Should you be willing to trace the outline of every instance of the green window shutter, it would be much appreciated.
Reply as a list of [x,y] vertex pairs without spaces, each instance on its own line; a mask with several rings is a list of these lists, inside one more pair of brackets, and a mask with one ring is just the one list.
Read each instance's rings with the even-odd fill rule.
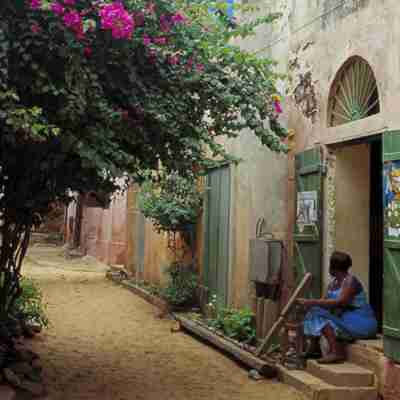
[[383,159],[384,217],[384,276],[383,299],[383,319],[384,351],[386,356],[400,363],[400,306],[399,302],[400,282],[400,132],[388,132],[383,135]]
[[295,220],[293,236],[294,248],[294,269],[296,280],[298,284],[304,276],[306,272],[311,272],[313,277],[310,295],[314,298],[319,298],[321,295],[322,279],[322,180],[323,178],[321,148],[315,148],[296,155],[295,162],[296,193],[295,200]]

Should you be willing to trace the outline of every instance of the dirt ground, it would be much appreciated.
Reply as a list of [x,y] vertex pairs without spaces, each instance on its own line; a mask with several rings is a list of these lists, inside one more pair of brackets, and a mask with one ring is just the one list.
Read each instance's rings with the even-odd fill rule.
[[253,381],[248,378],[247,371],[226,357],[182,332],[171,333],[172,321],[158,318],[156,309],[137,296],[105,279],[105,267],[88,257],[80,260],[67,261],[61,257],[61,250],[56,248],[32,247],[25,265],[24,274],[38,281],[45,295],[51,327],[31,342],[32,349],[40,354],[44,369],[44,377],[49,393],[49,400],[196,400],[303,400],[302,396],[287,386],[272,380]]

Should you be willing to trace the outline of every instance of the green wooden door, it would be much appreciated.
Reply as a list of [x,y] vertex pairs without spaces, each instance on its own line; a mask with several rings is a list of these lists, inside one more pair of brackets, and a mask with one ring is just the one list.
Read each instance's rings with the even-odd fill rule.
[[204,284],[209,288],[211,293],[217,295],[221,304],[227,305],[228,287],[229,251],[229,224],[230,202],[230,167],[224,167],[210,171],[207,177],[207,185],[208,189],[206,199],[205,225],[204,262]]
[[313,277],[311,287],[310,296],[317,298],[321,296],[322,258],[322,179],[322,170],[321,149],[315,148],[296,155],[295,162],[296,194],[296,216],[293,235],[294,249],[294,267],[296,283],[300,282],[306,272],[311,272]]
[[384,349],[386,356],[400,363],[400,305],[399,301],[400,285],[400,132],[388,132],[383,135],[383,168],[384,212],[384,277],[383,300],[383,321]]

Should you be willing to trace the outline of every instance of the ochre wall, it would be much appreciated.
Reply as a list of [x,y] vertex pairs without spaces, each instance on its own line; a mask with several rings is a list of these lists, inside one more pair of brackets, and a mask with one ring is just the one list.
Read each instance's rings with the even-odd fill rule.
[[369,286],[369,218],[370,196],[370,147],[366,143],[361,145],[351,146],[339,149],[335,151],[336,159],[336,249],[347,252],[351,255],[353,262],[353,266],[351,272],[361,279],[365,289],[368,290]]

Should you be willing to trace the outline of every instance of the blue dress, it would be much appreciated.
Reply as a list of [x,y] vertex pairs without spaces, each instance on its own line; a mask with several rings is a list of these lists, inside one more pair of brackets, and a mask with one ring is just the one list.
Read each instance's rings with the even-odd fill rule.
[[[339,316],[332,311],[318,306],[312,307],[306,315],[304,322],[304,331],[305,335],[319,337],[324,327],[328,324],[334,329],[336,335],[345,336],[354,339],[364,339],[376,337],[377,329],[377,322],[373,310],[367,301],[367,297],[362,285],[356,277],[351,277],[359,289],[351,304],[351,309],[343,311]],[[339,299],[342,288],[328,290],[326,299]]]

